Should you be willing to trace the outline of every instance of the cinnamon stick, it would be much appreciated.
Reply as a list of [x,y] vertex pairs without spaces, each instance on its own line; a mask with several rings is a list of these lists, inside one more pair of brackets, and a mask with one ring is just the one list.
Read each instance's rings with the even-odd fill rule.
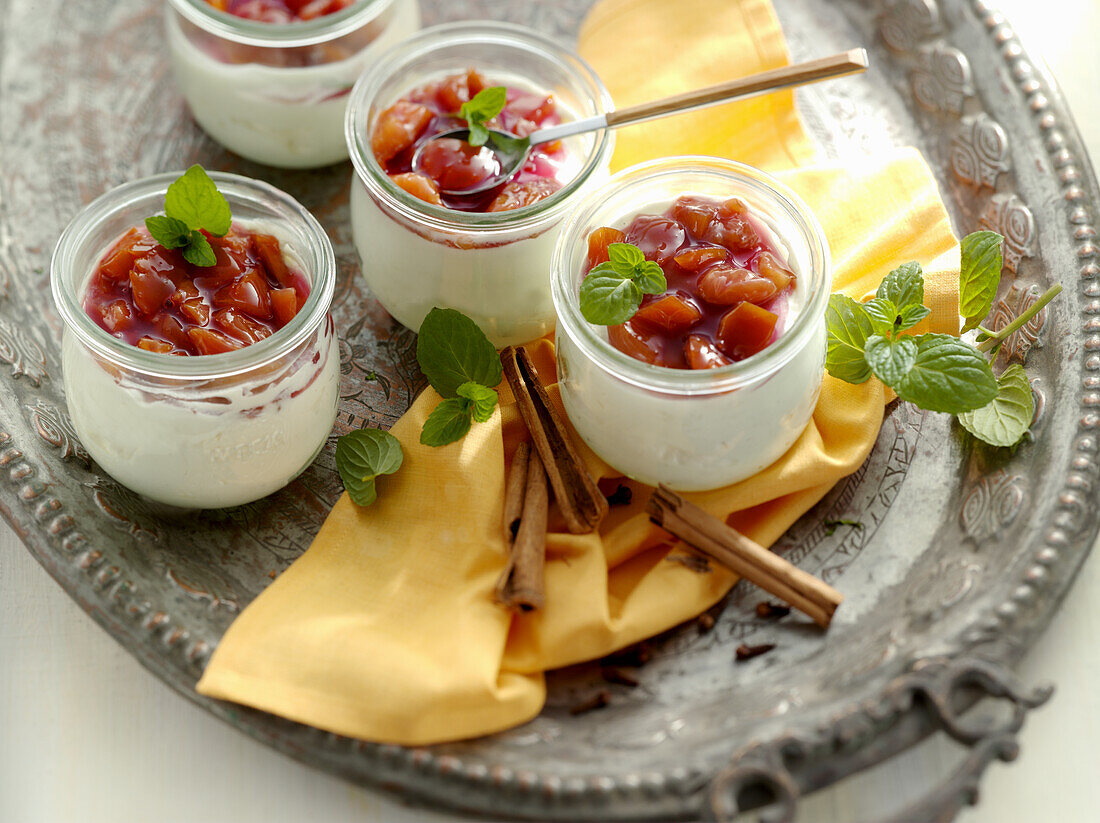
[[567,429],[556,409],[550,402],[525,349],[510,346],[501,351],[504,374],[516,399],[518,408],[531,436],[534,451],[538,453],[544,466],[560,510],[571,533],[580,534],[592,532],[608,512],[608,503],[588,471],[571,439]]
[[822,581],[797,567],[736,531],[723,522],[661,485],[653,493],[645,507],[653,521],[709,557],[810,617],[821,626],[828,627],[836,609],[844,598],[840,593]]
[[514,539],[511,543],[509,561],[497,584],[497,600],[510,608],[528,611],[540,608],[544,605],[544,583],[545,549],[549,501],[546,476],[538,453],[532,452],[526,462],[525,488],[522,501],[522,510]]
[[518,445],[515,451],[506,481],[503,525],[506,544],[511,547],[515,539],[522,514],[527,478],[528,465],[530,453],[530,444],[526,440]]

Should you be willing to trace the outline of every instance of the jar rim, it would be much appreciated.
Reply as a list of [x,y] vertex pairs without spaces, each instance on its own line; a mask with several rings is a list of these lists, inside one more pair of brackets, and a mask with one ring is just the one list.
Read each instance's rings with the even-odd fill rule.
[[389,8],[395,0],[358,0],[342,10],[310,20],[276,24],[243,18],[215,8],[206,0],[168,0],[172,7],[190,22],[209,32],[232,41],[253,46],[284,48],[313,45],[325,42],[350,34]]
[[609,129],[599,129],[587,162],[569,182],[549,197],[527,206],[502,212],[464,212],[433,205],[417,198],[395,184],[378,162],[370,146],[366,119],[382,86],[398,72],[413,66],[426,55],[447,46],[483,43],[504,45],[541,53],[579,80],[592,101],[595,115],[613,107],[610,94],[593,68],[581,57],[552,39],[532,29],[515,24],[485,20],[471,20],[426,28],[397,44],[381,55],[357,81],[350,95],[345,116],[345,136],[350,156],[358,176],[373,196],[382,198],[404,218],[438,231],[464,230],[481,234],[497,230],[509,231],[532,227],[571,208],[570,195],[582,187],[594,172],[609,161],[614,145],[614,137]]
[[[320,326],[328,312],[334,292],[336,273],[335,255],[327,234],[316,218],[290,195],[263,181],[225,172],[211,172],[210,176],[231,205],[250,202],[276,208],[284,220],[302,222],[313,253],[313,260],[303,259],[303,265],[310,265],[310,293],[305,303],[290,322],[267,338],[234,351],[210,355],[183,357],[148,351],[114,337],[93,321],[83,308],[81,295],[77,294],[98,260],[83,264],[76,259],[82,240],[89,231],[113,215],[122,214],[150,195],[162,192],[184,172],[177,171],[163,173],[126,183],[103,194],[84,207],[62,232],[51,260],[51,289],[54,302],[67,329],[77,335],[81,343],[112,363],[126,369],[164,378],[213,379],[236,375],[262,366],[280,358],[305,343]],[[66,273],[81,265],[88,270],[78,278],[67,277]],[[96,249],[92,254],[101,254],[104,249]]]
[[[815,332],[818,320],[823,317],[831,289],[831,261],[827,238],[815,214],[793,190],[763,170],[732,160],[708,156],[684,155],[643,162],[617,172],[601,186],[591,191],[570,215],[556,243],[551,264],[552,295],[559,326],[588,358],[610,375],[645,390],[692,395],[717,394],[751,384],[774,373],[802,350]],[[581,315],[577,293],[579,271],[571,267],[587,238],[587,228],[602,204],[613,195],[661,177],[675,178],[689,173],[726,181],[759,197],[797,227],[808,253],[810,271],[799,273],[810,289],[792,325],[764,351],[729,365],[711,369],[676,369],[640,361],[617,349]]]

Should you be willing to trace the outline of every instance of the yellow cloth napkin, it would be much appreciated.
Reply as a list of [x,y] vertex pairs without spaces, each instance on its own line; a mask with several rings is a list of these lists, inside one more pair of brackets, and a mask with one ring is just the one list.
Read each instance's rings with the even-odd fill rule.
[[[506,385],[496,414],[458,443],[436,449],[419,445],[419,430],[440,398],[429,388],[392,429],[405,448],[401,472],[378,480],[379,501],[362,510],[342,496],[307,553],[244,610],[226,633],[197,687],[205,695],[239,702],[345,735],[402,744],[427,744],[482,735],[522,723],[539,713],[545,698],[544,671],[608,653],[689,619],[722,598],[736,578],[719,568],[702,575],[668,560],[666,538],[641,511],[649,490],[636,484],[633,504],[614,509],[596,534],[577,536],[553,529],[548,539],[545,610],[516,618],[492,602],[493,587],[506,559],[501,524],[506,463],[525,431]],[[957,334],[957,246],[931,174],[914,150],[852,166],[824,165],[781,174],[818,214],[832,247],[835,288],[857,297],[873,289],[889,269],[912,258],[925,265],[931,314],[922,328]],[[781,32],[765,0],[606,0],[594,9],[582,32],[581,47],[621,103],[667,94],[786,62]],[[760,474],[729,488],[688,496],[763,544],[770,544],[839,480],[859,467],[876,439],[887,397],[877,380],[855,387],[827,377],[812,422],[787,454]],[[717,108],[688,127],[670,120],[622,135],[615,165],[689,151],[723,153],[756,165],[785,169],[805,161],[811,150],[787,94]],[[543,382],[554,383],[553,344],[542,340],[531,349]],[[575,439],[596,477],[619,476]]]

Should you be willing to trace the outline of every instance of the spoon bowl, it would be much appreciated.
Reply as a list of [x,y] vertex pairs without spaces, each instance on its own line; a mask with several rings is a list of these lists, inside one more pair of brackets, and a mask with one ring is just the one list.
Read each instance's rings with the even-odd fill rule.
[[[436,135],[420,144],[412,157],[411,170],[435,180],[442,194],[454,197],[468,197],[483,194],[506,183],[522,168],[533,146],[605,128],[612,128],[791,87],[864,71],[869,67],[866,49],[858,48],[843,53],[757,74],[660,100],[544,128],[523,137],[490,128],[488,141],[482,147],[469,144],[470,130],[462,128],[449,130]],[[449,162],[458,159],[454,170]]]

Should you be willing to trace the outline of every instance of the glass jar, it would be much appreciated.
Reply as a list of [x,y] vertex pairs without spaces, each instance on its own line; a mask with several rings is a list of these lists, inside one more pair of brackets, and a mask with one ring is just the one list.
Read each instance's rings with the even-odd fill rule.
[[290,196],[264,182],[217,172],[210,175],[230,204],[235,224],[273,234],[310,282],[310,296],[289,324],[259,342],[224,354],[182,357],[146,351],[108,334],[84,310],[82,302],[87,282],[106,251],[129,229],[162,209],[166,187],[180,175],[170,172],[127,184],[100,196],[73,219],[60,238],[51,263],[52,294],[63,322],[62,369],[69,414],[82,443],[99,466],[123,485],[154,500],[185,508],[220,508],[252,502],[285,486],[310,464],[327,439],[335,419],[340,375],[338,343],[329,311],[335,283],[335,257],[327,235],[316,219]]
[[498,347],[526,342],[551,332],[555,323],[549,283],[550,259],[561,223],[569,209],[587,191],[607,178],[614,137],[607,130],[567,139],[566,145],[577,166],[575,175],[550,197],[517,210],[485,213],[456,211],[421,201],[392,182],[374,156],[369,138],[380,113],[412,89],[474,67],[490,81],[552,94],[565,120],[593,115],[611,108],[611,98],[594,71],[579,57],[542,35],[515,25],[479,21],[428,28],[384,55],[353,89],[346,120],[346,138],[358,179],[352,183],[351,214],[353,233],[367,283],[384,308],[405,326],[417,330],[428,311],[435,306],[457,309],[473,319]]
[[357,78],[380,53],[420,28],[418,0],[362,0],[340,11],[308,21],[279,24],[246,19],[220,11],[205,0],[168,0],[166,7],[167,40],[177,83],[198,124],[219,143],[247,159],[284,168],[314,168],[347,159],[347,150],[343,137],[343,121],[348,94]]
[[[795,442],[812,416],[823,376],[825,353],[824,314],[831,287],[829,248],[821,226],[806,204],[790,189],[762,171],[731,161],[707,157],[674,157],[633,166],[613,176],[605,185],[587,195],[564,227],[552,259],[553,296],[558,319],[556,342],[561,396],[570,421],[587,444],[607,462],[626,475],[654,486],[660,481],[682,492],[715,489],[749,477],[778,459]],[[611,346],[605,327],[589,324],[580,313],[577,293],[585,272],[588,233],[601,226],[625,228],[637,213],[663,213],[680,195],[698,195],[715,199],[742,198],[773,234],[776,248],[787,253],[786,265],[798,276],[781,336],[762,352],[724,367],[698,370],[668,368],[639,361]]]

